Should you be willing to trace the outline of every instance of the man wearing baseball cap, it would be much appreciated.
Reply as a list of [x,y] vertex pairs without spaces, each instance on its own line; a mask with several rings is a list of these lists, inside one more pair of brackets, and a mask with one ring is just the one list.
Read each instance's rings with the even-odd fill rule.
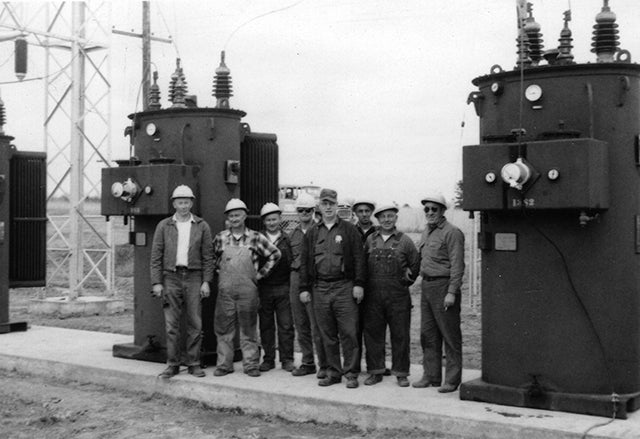
[[152,296],[162,298],[165,320],[167,352],[167,367],[159,376],[166,379],[178,374],[182,358],[180,346],[180,330],[182,313],[186,313],[186,350],[184,358],[189,374],[203,378],[205,374],[200,365],[200,356],[202,324],[201,315],[201,299],[210,296],[210,283],[213,279],[213,249],[209,225],[203,219],[191,214],[194,196],[192,189],[185,185],[175,187],[172,197],[175,214],[159,222],[156,228],[153,239],[150,262],[152,291]]
[[412,304],[409,289],[417,277],[420,265],[420,257],[413,241],[406,235],[396,229],[398,208],[393,205],[384,205],[377,208],[374,213],[380,225],[377,231],[368,237],[365,246],[368,268],[368,278],[367,299],[364,306],[364,334],[367,368],[370,375],[365,381],[365,385],[374,385],[382,381],[385,370],[385,353],[386,329],[389,325],[392,356],[391,374],[396,376],[398,385],[403,388],[409,386],[408,378],[410,366],[410,325]]
[[413,383],[413,387],[440,386],[442,381],[442,346],[444,342],[446,358],[446,369],[444,383],[439,389],[440,394],[456,391],[461,381],[462,369],[462,339],[460,325],[461,288],[464,271],[464,236],[461,230],[447,221],[443,214],[448,206],[442,194],[430,194],[422,199],[427,225],[418,247],[421,255],[420,273],[422,277],[421,310],[421,344],[423,351],[423,375],[421,379]]
[[281,257],[280,250],[263,235],[246,227],[245,225],[248,209],[243,201],[233,198],[226,204],[225,212],[229,228],[218,233],[215,237],[213,245],[215,267],[218,272],[218,291],[214,319],[214,328],[217,339],[217,366],[214,376],[223,376],[233,372],[234,341],[237,324],[240,330],[240,345],[242,352],[244,373],[252,377],[260,377],[257,328],[259,297],[257,283],[269,274]]
[[[322,221],[308,231],[304,238],[300,271],[300,299],[304,304],[312,301],[327,358],[327,376],[317,383],[321,386],[328,386],[339,383],[343,374],[347,377],[347,388],[358,388],[357,356],[358,348],[357,331],[358,305],[363,299],[363,287],[366,280],[366,271],[362,241],[354,225],[337,217],[337,194],[335,190],[324,188],[320,195],[320,208],[322,215]],[[344,365],[341,360],[340,350],[341,344],[344,355]]]

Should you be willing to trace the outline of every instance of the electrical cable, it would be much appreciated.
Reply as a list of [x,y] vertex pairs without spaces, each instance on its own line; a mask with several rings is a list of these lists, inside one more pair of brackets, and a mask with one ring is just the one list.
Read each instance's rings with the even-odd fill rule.
[[[172,45],[175,50],[177,58],[181,58],[179,49],[177,43],[177,38],[176,36],[177,32],[171,32],[171,31],[159,5],[160,4],[156,4],[157,6],[158,13],[163,22],[165,26],[166,30],[170,36]],[[173,2],[174,23],[178,21],[176,19],[175,4],[178,2]]]
[[284,7],[272,10],[268,12],[258,15],[243,23],[237,27],[232,32],[227,39],[223,47],[226,49],[230,41],[235,34],[237,32],[246,25],[260,18],[276,13],[281,12],[294,7],[300,4],[306,0],[300,0],[296,2]]
[[46,79],[50,77],[58,74],[68,68],[72,63],[76,56],[75,54],[74,56],[68,64],[56,71],[47,75],[32,78],[28,78],[21,80],[8,81],[0,82],[0,85],[23,83],[33,81]]
[[582,438],[585,439],[590,431],[595,428],[607,425],[615,420],[617,412],[619,397],[615,389],[614,383],[610,366],[607,360],[604,345],[591,316],[586,306],[580,296],[578,292],[570,272],[567,260],[564,254],[557,244],[535,224],[531,218],[527,215],[527,210],[521,201],[521,211],[528,224],[551,245],[560,257],[564,271],[567,277],[569,284],[571,290],[578,302],[582,311],[585,316],[591,330],[596,339],[598,348],[603,362],[607,382],[611,391],[612,413],[612,418],[606,422],[597,424],[591,427],[583,434]]

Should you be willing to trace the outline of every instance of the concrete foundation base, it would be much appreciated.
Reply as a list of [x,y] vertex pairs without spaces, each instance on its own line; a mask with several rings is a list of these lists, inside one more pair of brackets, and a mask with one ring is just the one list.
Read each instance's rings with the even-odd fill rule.
[[118,299],[94,296],[82,296],[72,300],[67,296],[62,296],[43,299],[34,299],[29,302],[29,312],[39,314],[47,314],[63,316],[71,316],[108,315],[123,312],[125,308],[123,300]]

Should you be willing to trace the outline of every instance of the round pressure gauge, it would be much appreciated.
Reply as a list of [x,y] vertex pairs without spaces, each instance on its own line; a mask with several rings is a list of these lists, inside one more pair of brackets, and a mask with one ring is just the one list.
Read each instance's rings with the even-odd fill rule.
[[539,85],[535,84],[531,84],[533,85],[528,86],[525,91],[525,96],[528,101],[533,102],[538,101],[542,96],[542,89]]
[[496,178],[496,176],[495,172],[488,172],[485,176],[485,181],[490,184],[495,182]]
[[124,187],[122,183],[118,182],[112,184],[111,189],[111,193],[113,197],[119,198],[123,195],[124,191]]
[[549,170],[547,176],[549,180],[554,181],[558,179],[559,177],[559,173],[558,169],[553,168]]
[[491,92],[495,95],[499,95],[503,93],[504,88],[503,84],[500,82],[493,82],[490,87]]
[[151,186],[147,185],[144,189],[144,193],[148,195],[151,195],[153,191],[153,188]]
[[157,132],[157,128],[155,124],[153,123],[148,123],[145,128],[146,133],[148,136],[152,136],[156,134]]

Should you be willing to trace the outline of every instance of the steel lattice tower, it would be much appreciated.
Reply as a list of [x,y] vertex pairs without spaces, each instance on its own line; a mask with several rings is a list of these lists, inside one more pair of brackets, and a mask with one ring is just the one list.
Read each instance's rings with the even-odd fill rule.
[[[69,299],[74,299],[88,287],[105,289],[112,294],[114,283],[114,268],[112,228],[99,213],[87,209],[87,200],[100,198],[100,168],[111,164],[110,107],[110,80],[109,43],[111,35],[111,19],[110,2],[95,2],[3,3],[0,19],[0,29],[18,31],[25,35],[31,45],[41,46],[44,50],[44,148],[47,153],[48,203],[62,197],[69,200],[67,211],[56,215],[48,214],[50,229],[47,245],[48,261],[53,267],[47,278],[47,285],[65,284],[68,276]],[[39,50],[32,50],[30,57],[40,57]]]

